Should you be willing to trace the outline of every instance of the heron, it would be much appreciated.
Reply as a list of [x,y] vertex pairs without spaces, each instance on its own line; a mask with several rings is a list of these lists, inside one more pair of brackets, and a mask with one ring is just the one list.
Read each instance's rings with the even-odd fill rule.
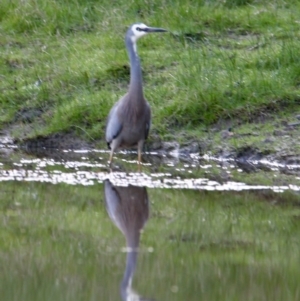
[[149,27],[142,23],[137,23],[130,26],[125,36],[125,42],[130,62],[130,82],[128,92],[116,102],[111,109],[107,119],[106,128],[106,140],[107,144],[110,149],[109,165],[111,166],[114,152],[119,148],[130,147],[137,145],[138,153],[138,162],[139,168],[141,163],[141,155],[144,143],[148,136],[151,124],[151,111],[150,106],[144,96],[143,87],[141,66],[139,57],[137,53],[137,40],[141,37],[149,33],[158,32],[166,32],[168,31],[162,28]]
[[126,240],[127,252],[126,266],[123,278],[121,284],[121,296],[124,301],[131,300],[143,300],[132,290],[131,285],[137,262],[140,234],[149,217],[149,203],[147,191],[145,187],[141,187],[129,185],[128,187],[114,186],[109,180],[105,180],[104,185],[105,203],[108,214],[113,223],[118,227],[125,237]]

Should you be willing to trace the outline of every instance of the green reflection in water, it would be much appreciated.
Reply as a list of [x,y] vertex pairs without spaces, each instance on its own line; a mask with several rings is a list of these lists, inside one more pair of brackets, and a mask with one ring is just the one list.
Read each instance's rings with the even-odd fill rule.
[[[136,272],[133,279],[133,287],[140,295],[150,297],[156,300],[300,300],[300,202],[298,197],[291,193],[277,194],[269,192],[244,192],[240,193],[158,189],[147,189],[150,203],[150,217],[141,236],[140,249]],[[122,249],[126,245],[124,236],[112,223],[107,214],[104,203],[103,184],[86,187],[60,184],[26,183],[8,182],[0,184],[0,284],[1,300],[20,300],[24,301],[45,300],[67,301],[88,300],[120,300],[119,286],[125,268],[126,256]]]

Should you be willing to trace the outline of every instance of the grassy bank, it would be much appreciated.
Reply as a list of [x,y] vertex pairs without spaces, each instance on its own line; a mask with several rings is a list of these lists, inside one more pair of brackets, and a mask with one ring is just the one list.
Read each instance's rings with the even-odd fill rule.
[[146,96],[152,106],[153,122],[152,134],[157,133],[164,139],[173,139],[179,132],[192,137],[200,137],[206,128],[223,120],[230,120],[235,124],[258,121],[258,117],[294,112],[299,104],[300,60],[299,24],[300,2],[291,0],[266,1],[262,0],[208,1],[113,1],[61,1],[30,0],[25,2],[3,0],[0,4],[0,28],[1,32],[0,51],[0,128],[9,130],[12,136],[20,139],[62,132],[72,132],[89,141],[99,142],[103,140],[106,116],[114,102],[126,92],[129,79],[129,66],[124,44],[124,34],[129,24],[136,22],[143,22],[149,25],[163,27],[170,30],[170,34],[146,36],[139,43],[139,52],[142,62]]
[[[289,194],[277,194],[265,192],[223,193],[160,189],[147,189],[151,204],[150,217],[141,239],[141,250],[133,286],[141,295],[160,300],[199,300],[199,296],[204,300],[280,300],[294,301],[300,299],[299,280],[299,236],[300,232],[299,213],[299,200]],[[125,238],[109,219],[104,206],[103,185],[85,187],[59,184],[53,190],[53,184],[8,182],[0,184],[0,282],[1,300],[7,301],[18,300],[73,300],[120,300],[118,287],[124,271],[126,254],[120,251],[125,244]]]

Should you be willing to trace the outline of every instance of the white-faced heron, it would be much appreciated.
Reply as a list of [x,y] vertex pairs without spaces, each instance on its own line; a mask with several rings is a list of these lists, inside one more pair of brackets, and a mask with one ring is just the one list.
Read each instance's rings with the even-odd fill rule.
[[110,154],[109,163],[111,165],[114,153],[118,148],[131,147],[137,145],[138,149],[138,162],[140,167],[141,159],[141,153],[143,148],[144,142],[147,138],[151,123],[151,110],[147,101],[144,97],[143,89],[142,76],[140,61],[138,56],[136,43],[139,38],[151,32],[166,32],[166,29],[149,27],[142,23],[141,23],[131,25],[126,34],[125,38],[125,42],[130,61],[130,83],[128,92],[114,105],[110,111],[107,121],[106,128],[106,142],[111,150]]

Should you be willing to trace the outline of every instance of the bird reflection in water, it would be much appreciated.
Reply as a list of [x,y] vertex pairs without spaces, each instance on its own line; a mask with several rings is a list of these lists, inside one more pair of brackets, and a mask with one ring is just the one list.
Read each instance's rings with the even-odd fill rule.
[[137,262],[139,244],[141,231],[148,219],[149,215],[149,202],[146,187],[130,186],[125,187],[115,186],[108,180],[104,181],[105,200],[106,208],[109,215],[114,224],[117,226],[124,235],[126,239],[127,253],[126,266],[120,289],[121,289],[121,296],[123,301],[136,301],[141,300],[146,301],[151,299],[146,299],[139,296],[132,290],[131,285]]

